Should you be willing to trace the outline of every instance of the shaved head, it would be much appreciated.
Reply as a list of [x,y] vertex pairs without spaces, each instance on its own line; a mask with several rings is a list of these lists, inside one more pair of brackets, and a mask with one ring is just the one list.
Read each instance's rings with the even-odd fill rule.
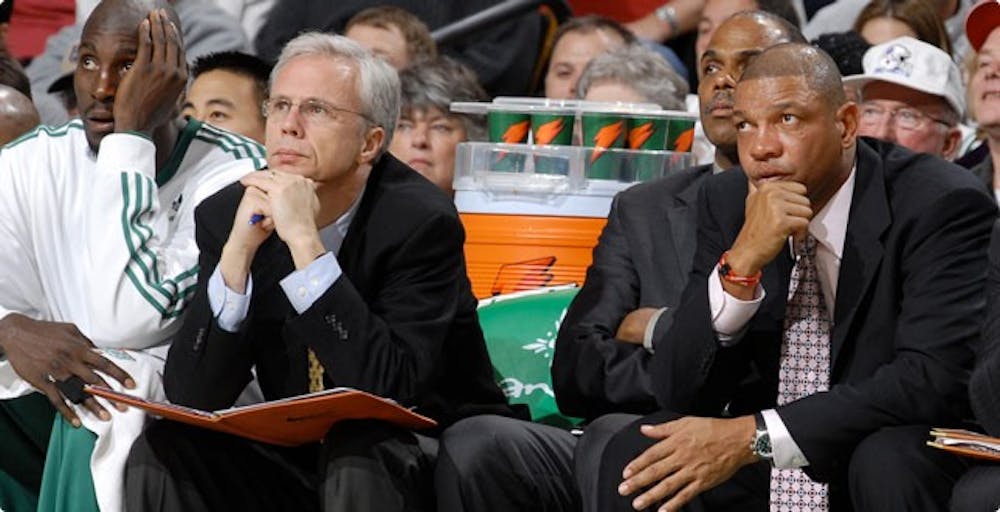
[[783,18],[769,12],[758,10],[751,10],[736,13],[720,25],[720,28],[725,25],[734,20],[748,20],[760,27],[762,37],[776,44],[784,42],[797,43],[808,43],[799,28],[795,26]]
[[823,51],[807,44],[785,43],[767,49],[750,62],[736,88],[733,117],[737,124],[737,144],[740,162],[749,179],[756,185],[777,179],[805,184],[814,212],[821,210],[850,175],[855,160],[858,122],[858,109],[856,104],[846,101],[839,72],[833,60]]
[[84,26],[83,32],[99,29],[120,28],[124,27],[136,30],[141,22],[155,9],[164,9],[170,21],[174,23],[180,33],[182,28],[179,18],[170,3],[165,0],[102,0],[92,12]]
[[747,67],[740,82],[763,78],[800,77],[804,79],[810,91],[820,96],[832,110],[836,110],[847,101],[844,91],[840,74],[835,62],[827,53],[810,45],[802,43],[784,43],[769,48],[753,59]]
[[31,100],[19,91],[8,86],[0,85],[0,145],[5,144],[36,127],[40,122],[39,115]]

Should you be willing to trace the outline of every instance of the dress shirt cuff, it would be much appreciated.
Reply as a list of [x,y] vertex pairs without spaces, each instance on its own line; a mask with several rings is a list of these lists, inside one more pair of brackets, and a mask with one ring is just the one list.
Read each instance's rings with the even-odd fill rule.
[[653,341],[653,337],[656,325],[663,313],[667,311],[670,308],[664,307],[657,310],[650,318],[645,329],[642,342],[643,347],[651,354],[654,353]]
[[769,434],[773,451],[773,467],[780,469],[794,469],[809,465],[808,461],[794,440],[775,409],[769,409],[761,412]]
[[310,308],[336,281],[342,275],[342,269],[333,253],[327,252],[315,260],[304,269],[295,271],[281,280],[280,284],[286,296],[298,314],[302,314]]
[[716,267],[708,278],[708,290],[713,329],[722,345],[729,346],[736,344],[742,336],[749,321],[757,311],[766,294],[762,286],[758,284],[754,292],[754,299],[749,301],[741,300],[725,292]]
[[231,333],[237,332],[248,313],[249,304],[253,286],[252,277],[248,275],[245,294],[239,294],[228,287],[224,281],[220,270],[217,266],[208,282],[208,295],[210,307],[217,324],[222,329]]

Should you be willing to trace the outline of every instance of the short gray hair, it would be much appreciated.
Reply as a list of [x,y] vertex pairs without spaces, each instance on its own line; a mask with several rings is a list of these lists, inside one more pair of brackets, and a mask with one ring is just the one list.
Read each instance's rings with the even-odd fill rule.
[[402,111],[406,113],[415,110],[423,110],[434,108],[446,115],[461,120],[468,140],[479,141],[486,139],[486,121],[484,116],[478,115],[450,113],[450,102],[486,102],[489,98],[479,83],[475,72],[466,66],[447,57],[441,56],[403,70],[400,75],[402,98]]
[[685,97],[688,92],[687,83],[670,66],[665,59],[654,51],[639,44],[635,44],[604,53],[592,59],[580,76],[577,87],[579,97],[584,98],[591,86],[606,82],[618,83],[629,87],[649,102],[657,104],[668,110],[685,110]]
[[342,36],[315,32],[309,32],[300,35],[289,42],[283,49],[272,71],[269,85],[273,85],[274,79],[285,65],[293,59],[306,56],[323,56],[333,59],[346,59],[354,62],[358,68],[358,81],[356,85],[362,105],[362,113],[368,116],[366,129],[376,125],[385,129],[385,137],[378,154],[379,157],[387,150],[400,115],[400,82],[397,72],[386,62],[352,40]]

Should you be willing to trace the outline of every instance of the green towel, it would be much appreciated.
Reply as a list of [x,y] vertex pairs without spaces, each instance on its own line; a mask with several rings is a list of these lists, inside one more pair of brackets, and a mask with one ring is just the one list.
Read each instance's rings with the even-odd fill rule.
[[85,428],[73,428],[61,415],[56,417],[52,428],[39,497],[38,512],[98,512],[98,508],[90,466],[97,435]]
[[0,508],[7,512],[34,512],[38,499],[38,491],[41,485],[45,456],[55,411],[47,397],[38,392],[14,399],[0,401],[0,473]]

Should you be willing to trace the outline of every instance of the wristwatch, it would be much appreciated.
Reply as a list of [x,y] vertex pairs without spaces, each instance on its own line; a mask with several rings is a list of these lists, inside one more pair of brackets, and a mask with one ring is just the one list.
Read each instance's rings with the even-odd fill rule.
[[672,37],[677,35],[679,30],[679,20],[678,22],[676,11],[670,3],[666,3],[654,11],[657,18],[663,21],[669,25],[671,30],[670,35]]
[[760,412],[754,414],[754,417],[756,425],[754,435],[750,444],[750,449],[752,453],[761,459],[771,463],[773,460],[773,449],[769,433],[765,422]]

